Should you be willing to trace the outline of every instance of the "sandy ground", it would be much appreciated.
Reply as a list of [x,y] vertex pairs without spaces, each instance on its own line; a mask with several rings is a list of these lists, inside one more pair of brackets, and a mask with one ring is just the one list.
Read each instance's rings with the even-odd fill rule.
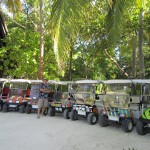
[[86,120],[82,119],[76,121],[66,120],[60,114],[54,117],[50,117],[48,116],[37,119],[36,118],[37,115],[35,113],[29,114],[20,114],[17,112],[10,112],[6,113],[0,112],[0,150],[59,150],[116,150],[128,150],[134,148],[134,150],[149,150],[150,144],[150,134],[143,136],[139,136],[136,132],[135,127],[133,131],[129,134],[122,131],[121,127],[115,126],[101,127],[97,124],[92,126],[92,125],[87,124]]

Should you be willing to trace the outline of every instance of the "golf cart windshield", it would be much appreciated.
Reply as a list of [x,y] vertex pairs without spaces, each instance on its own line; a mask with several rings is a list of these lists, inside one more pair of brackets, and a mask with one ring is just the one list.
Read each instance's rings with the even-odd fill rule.
[[106,94],[104,100],[104,105],[107,107],[113,107],[124,108],[128,108],[128,105],[130,101],[131,89],[131,83],[132,83],[129,79],[129,81],[124,80],[120,81],[122,80],[110,80],[109,82],[109,79],[106,83],[107,88],[106,90]]
[[11,90],[10,95],[12,96],[16,95],[21,96],[25,96],[26,95],[26,91],[28,84],[27,82],[12,82],[11,85],[10,92]]
[[111,84],[107,85],[107,92],[106,90],[107,94],[130,94],[130,90],[131,92],[130,88],[131,90],[130,85],[124,84]]
[[58,102],[63,102],[68,99],[68,97],[69,93],[67,92],[55,92],[53,96],[54,96],[54,100]]
[[29,97],[34,100],[37,100],[39,97],[39,85],[37,84],[31,84],[30,96]]
[[142,87],[143,95],[142,99],[142,103],[145,104],[149,105],[150,103],[150,84],[144,84]]
[[100,82],[93,81],[93,82],[92,84],[92,80],[90,80],[86,82],[86,80],[84,81],[79,82],[79,84],[76,84],[72,87],[74,88],[76,92],[75,95],[76,103],[81,104],[93,105],[95,102],[96,87],[96,83],[97,84]]

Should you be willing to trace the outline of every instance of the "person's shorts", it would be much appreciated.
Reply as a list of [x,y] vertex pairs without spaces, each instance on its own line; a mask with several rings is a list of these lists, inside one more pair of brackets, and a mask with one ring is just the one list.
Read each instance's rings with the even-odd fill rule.
[[38,101],[38,108],[47,107],[48,107],[48,100],[43,98],[40,98]]

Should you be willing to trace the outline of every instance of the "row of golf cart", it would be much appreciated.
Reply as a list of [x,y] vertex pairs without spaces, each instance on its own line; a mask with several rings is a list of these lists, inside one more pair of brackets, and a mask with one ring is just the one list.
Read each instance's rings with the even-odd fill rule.
[[[134,125],[136,125],[136,129],[139,135],[144,135],[150,131],[150,80],[109,80],[105,81],[97,80],[87,80],[66,81],[48,81],[51,86],[51,91],[48,97],[49,105],[44,115],[54,116],[58,113],[63,113],[64,119],[70,119],[74,121],[81,118],[86,118],[89,124],[94,125],[98,121],[99,125],[103,127],[113,124],[121,125],[123,130],[126,132],[131,132]],[[28,114],[34,111],[37,111],[37,103],[39,95],[39,84],[43,81],[37,80],[32,80],[14,79],[10,80],[4,79],[0,79],[1,89],[1,94],[0,98],[1,100],[0,105],[0,109],[4,112],[10,111],[14,111],[18,110],[20,113],[24,113],[24,112]]]

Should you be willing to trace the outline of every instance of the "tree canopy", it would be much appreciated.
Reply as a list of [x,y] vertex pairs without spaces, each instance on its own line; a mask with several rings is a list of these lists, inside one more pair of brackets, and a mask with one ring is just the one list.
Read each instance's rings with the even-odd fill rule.
[[[150,55],[149,51],[150,47],[150,28],[149,24],[150,16],[150,2],[147,0],[135,0],[131,1],[127,0],[66,0],[44,0],[44,8],[43,12],[44,18],[44,53],[43,76],[50,79],[70,80],[76,78],[104,79],[127,78],[142,78],[141,73],[144,69],[144,78],[150,78],[150,70],[149,63]],[[5,77],[10,76],[14,78],[22,78],[37,79],[40,59],[40,4],[38,0],[14,0],[12,1],[1,1],[0,5],[0,9],[8,29],[8,33],[5,39],[3,39],[6,44],[7,45],[0,48],[0,60],[1,64],[0,69],[0,76]]]

